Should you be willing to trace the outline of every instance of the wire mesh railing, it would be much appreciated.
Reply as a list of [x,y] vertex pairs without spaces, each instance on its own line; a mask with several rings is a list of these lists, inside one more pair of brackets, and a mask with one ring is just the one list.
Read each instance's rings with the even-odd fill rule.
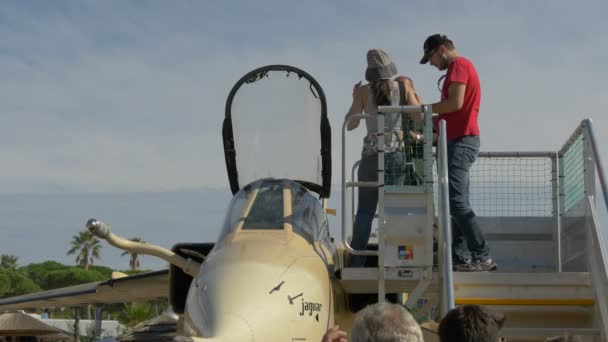
[[[385,169],[385,191],[389,192],[394,191],[402,191],[406,189],[410,189],[415,191],[415,187],[424,185],[424,135],[423,130],[424,126],[422,121],[412,119],[412,116],[400,113],[385,113],[385,130],[384,134],[385,140],[384,171]],[[387,125],[386,122],[395,122],[397,124]]]
[[584,199],[585,195],[585,178],[584,174],[585,170],[584,155],[584,136],[579,132],[576,137],[567,144],[563,150],[560,157],[560,172],[562,184],[562,191],[561,193],[563,206],[563,210],[566,211],[573,207]]
[[[479,157],[470,169],[470,203],[477,216],[496,217],[549,217],[555,214],[554,202],[556,182],[555,182],[552,158],[555,154],[551,152],[480,152]],[[436,166],[434,166],[434,177],[437,177]]]
[[481,154],[471,170],[471,203],[478,216],[553,216],[552,163],[550,157],[527,157],[507,156],[495,157],[489,154]]

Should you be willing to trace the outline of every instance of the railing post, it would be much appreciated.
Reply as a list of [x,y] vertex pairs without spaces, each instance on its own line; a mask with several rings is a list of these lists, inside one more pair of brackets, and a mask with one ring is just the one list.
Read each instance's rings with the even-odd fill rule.
[[[358,193],[356,193],[356,189],[354,186],[351,191],[351,223],[353,223],[354,224],[356,216],[355,212],[356,204],[355,198]],[[358,181],[358,175],[356,178],[355,172],[358,168],[361,162],[361,160],[357,161],[353,165],[351,173],[351,180],[354,181]]]
[[593,151],[592,140],[589,133],[589,123],[585,120],[582,124],[583,145],[584,167],[584,171],[585,193],[586,196],[592,196],[595,200],[595,162],[593,156]]
[[[371,251],[355,250],[352,248],[347,240],[346,231],[346,187],[347,189],[346,180],[345,162],[346,150],[346,132],[348,124],[351,120],[366,118],[370,116],[367,114],[355,114],[346,118],[342,126],[341,175],[342,179],[341,180],[341,226],[342,244],[347,252],[352,255],[377,255],[376,251]],[[352,182],[351,187],[360,186],[370,186],[365,182]],[[351,233],[354,222],[354,218],[351,223]]]
[[353,118],[349,119],[347,117],[344,121],[341,132],[341,142],[342,140],[341,149],[341,214],[341,224],[342,242],[346,241],[346,203],[345,199],[346,193],[346,181],[345,177],[346,173],[345,169],[346,141],[346,131],[348,123]]
[[439,141],[438,146],[439,154],[438,167],[439,189],[440,215],[441,217],[440,221],[443,240],[443,246],[439,246],[443,251],[443,260],[441,272],[443,278],[441,296],[441,312],[442,318],[450,310],[454,308],[453,276],[452,272],[451,225],[451,218],[449,202],[449,181],[447,151],[446,122],[442,119],[439,123]]
[[385,156],[385,142],[384,135],[386,134],[385,129],[385,113],[378,112],[377,118],[378,124],[377,142],[378,150],[378,164],[377,179],[378,203],[377,207],[378,213],[378,292],[378,303],[383,303],[385,300],[385,277],[384,254],[384,229],[383,229],[385,221],[384,204],[384,198],[385,186],[384,182],[385,170],[385,164],[384,160]]
[[[588,123],[584,120],[581,125],[582,127],[583,150],[584,178],[584,185],[585,197],[590,199],[592,201],[593,209],[597,208],[596,207],[595,184],[595,163],[593,153],[592,139],[591,139],[588,128]],[[590,235],[588,229],[586,232],[586,237],[587,241],[593,239],[593,235]],[[593,254],[588,250],[587,256],[590,262],[595,262],[590,258]],[[591,220],[589,211],[586,212],[585,219],[587,220]],[[587,222],[588,225],[593,223],[591,222]],[[588,267],[591,267],[590,263]]]
[[552,201],[554,225],[555,228],[553,232],[554,254],[554,265],[556,272],[562,272],[561,259],[562,261],[561,236],[561,192],[561,184],[560,179],[561,175],[560,170],[560,160],[557,152],[551,156],[552,166]]

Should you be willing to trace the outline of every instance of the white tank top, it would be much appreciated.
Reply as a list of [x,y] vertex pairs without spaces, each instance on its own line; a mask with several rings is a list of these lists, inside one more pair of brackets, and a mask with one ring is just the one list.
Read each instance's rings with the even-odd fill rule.
[[[365,114],[371,114],[371,118],[366,118],[367,135],[364,139],[362,155],[366,156],[376,154],[377,152],[377,138],[376,133],[378,132],[377,107],[374,102],[374,95],[370,84],[367,84],[367,100],[364,107]],[[403,138],[401,114],[386,114],[384,127],[385,135],[385,152],[393,152],[398,149]],[[392,106],[400,105],[400,90],[397,81],[392,81],[390,100]]]

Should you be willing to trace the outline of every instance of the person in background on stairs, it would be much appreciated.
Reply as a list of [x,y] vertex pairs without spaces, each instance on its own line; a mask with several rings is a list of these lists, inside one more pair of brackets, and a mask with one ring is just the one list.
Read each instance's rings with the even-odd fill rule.
[[442,119],[446,120],[447,136],[450,211],[452,216],[452,246],[453,266],[455,271],[494,271],[497,266],[490,256],[489,248],[470,203],[470,176],[469,171],[478,156],[480,145],[479,131],[477,119],[480,105],[481,91],[479,79],[474,65],[467,59],[458,55],[452,41],[445,35],[436,34],[428,37],[423,46],[424,54],[419,63],[424,64],[428,63],[441,71],[447,70],[441,91],[441,101],[430,105],[433,112],[439,114],[438,122]]
[[[409,105],[420,105],[421,101],[416,93],[411,79],[403,76],[398,76],[396,67],[387,53],[381,49],[370,49],[367,53],[367,67],[364,78],[370,83],[362,86],[360,81],[353,88],[353,101],[345,119],[349,119],[354,114],[366,113],[372,117],[365,119],[367,134],[364,139],[361,157],[361,162],[358,168],[358,181],[367,182],[376,182],[378,170],[377,128],[377,106],[392,105],[399,105],[402,101]],[[402,147],[404,135],[402,129],[401,115],[385,115],[385,185],[404,185],[405,179],[406,157]],[[356,250],[366,250],[371,231],[371,226],[375,215],[378,199],[378,187],[360,187],[358,193],[358,206],[354,224],[351,246]],[[348,267],[364,267],[366,258],[362,256],[351,256]],[[356,129],[359,125],[361,119],[352,119],[347,126],[348,131]],[[410,119],[421,121],[421,115]]]
[[440,342],[486,342],[507,341],[500,336],[500,331],[504,325],[505,315],[501,313],[495,312],[478,305],[463,305],[455,308],[449,311],[444,318],[440,321],[438,330]]

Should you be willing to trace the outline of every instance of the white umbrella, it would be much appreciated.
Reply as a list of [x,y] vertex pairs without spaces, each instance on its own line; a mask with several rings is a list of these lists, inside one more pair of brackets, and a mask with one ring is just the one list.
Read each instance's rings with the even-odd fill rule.
[[38,336],[58,333],[62,332],[58,329],[46,324],[40,320],[22,312],[11,312],[0,315],[0,335],[8,337],[13,337],[12,341],[15,341],[14,337],[23,336]]

